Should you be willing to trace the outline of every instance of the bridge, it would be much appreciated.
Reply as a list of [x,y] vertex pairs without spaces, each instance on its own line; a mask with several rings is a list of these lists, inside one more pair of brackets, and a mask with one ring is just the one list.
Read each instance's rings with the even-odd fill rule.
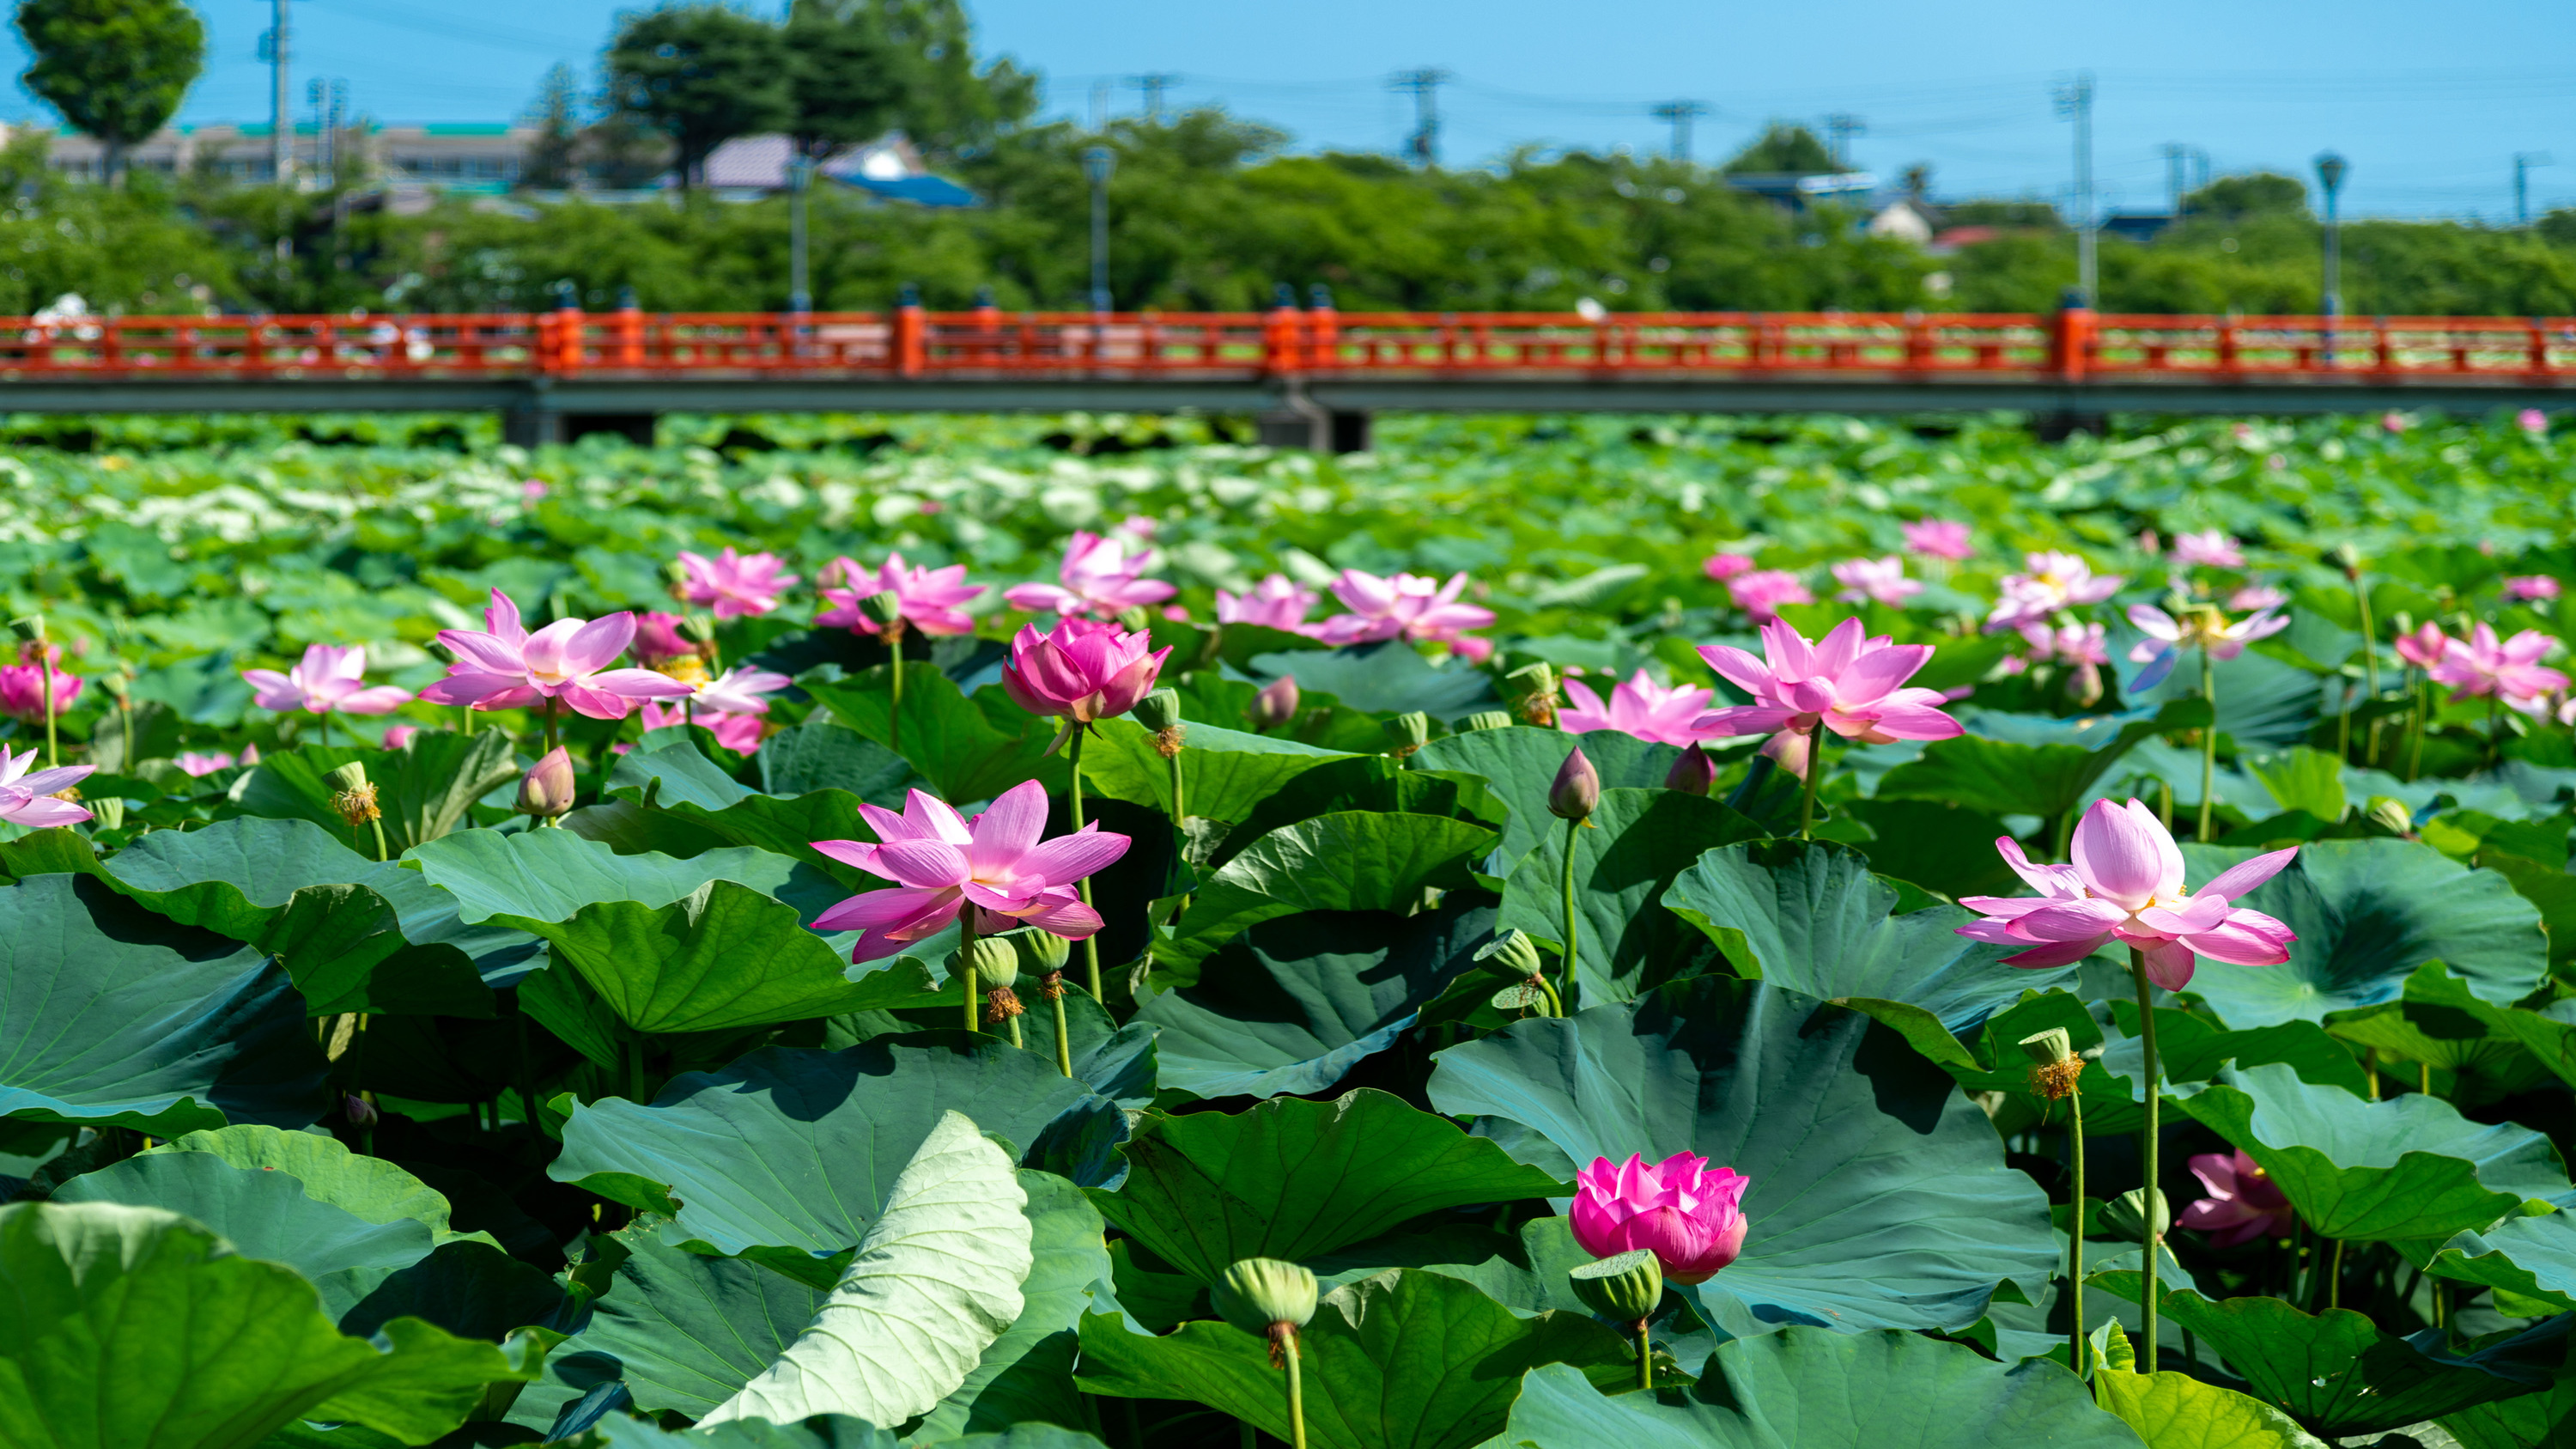
[[1257,413],[1269,441],[1343,450],[1365,446],[1368,416],[1379,411],[1862,412],[2016,411],[2067,421],[2119,412],[2269,414],[2408,409],[2477,413],[2500,407],[2576,410],[2576,319],[2126,315],[2072,309],[2046,314],[1804,313],[1347,313],[1294,306],[1249,313],[932,312],[910,304],[880,313],[680,314],[564,310],[520,314],[147,317],[0,320],[0,412],[499,411],[513,440],[534,445],[602,429],[642,436],[661,412],[1107,411]]

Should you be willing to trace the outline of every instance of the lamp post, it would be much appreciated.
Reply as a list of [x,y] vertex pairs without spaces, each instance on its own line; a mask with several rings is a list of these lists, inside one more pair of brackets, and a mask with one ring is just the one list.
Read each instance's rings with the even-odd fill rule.
[[787,176],[791,209],[791,286],[789,311],[800,319],[811,311],[808,211],[813,165],[811,158],[803,154],[800,148],[790,159]]
[[1082,153],[1084,171],[1090,186],[1091,218],[1091,272],[1090,299],[1093,312],[1104,313],[1111,310],[1108,259],[1109,236],[1107,186],[1115,167],[1115,153],[1106,146],[1094,145]]
[[2340,246],[2338,208],[2338,192],[2347,171],[2347,162],[2338,154],[2330,151],[2318,155],[2315,163],[2323,193],[2323,261],[2322,310],[2329,322],[2342,314],[2342,300],[2340,285]]

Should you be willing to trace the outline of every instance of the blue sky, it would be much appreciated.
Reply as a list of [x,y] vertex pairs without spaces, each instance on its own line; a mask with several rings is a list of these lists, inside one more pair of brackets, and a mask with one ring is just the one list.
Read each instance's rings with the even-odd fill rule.
[[[1293,6],[1237,0],[981,0],[973,5],[985,53],[1008,53],[1045,74],[1050,112],[1087,116],[1100,81],[1121,113],[1140,103],[1125,78],[1152,70],[1179,74],[1174,103],[1217,103],[1288,128],[1297,146],[1393,150],[1411,125],[1411,103],[1384,84],[1396,69],[1439,65],[1457,78],[1441,90],[1445,160],[1486,161],[1517,145],[1662,148],[1668,132],[1646,107],[1676,97],[1707,102],[1694,147],[1704,160],[1733,149],[1771,116],[1809,120],[1844,111],[1867,125],[1852,147],[1859,165],[1885,172],[1928,160],[1938,194],[2060,195],[2069,182],[2071,128],[2052,113],[2051,87],[2083,69],[2095,75],[2097,169],[2107,206],[2155,207],[2165,195],[2164,142],[2201,147],[2216,170],[2296,169],[2330,146],[2352,161],[2346,206],[2355,214],[2511,216],[2514,154],[2551,152],[2563,162],[2530,172],[2533,209],[2576,201],[2576,6],[2532,0],[2351,0],[2329,7],[2260,0],[2171,0],[2156,6],[2061,0],[1929,5],[1910,0],[1822,0],[1757,6],[1701,0],[1308,0]],[[545,68],[562,59],[588,72],[619,5],[606,0],[294,0],[299,105],[310,76],[344,77],[359,108],[387,121],[491,121],[519,112]],[[183,114],[193,121],[266,119],[267,71],[255,58],[267,0],[198,0],[209,26],[212,60]],[[51,119],[37,101],[15,93],[18,117]]]

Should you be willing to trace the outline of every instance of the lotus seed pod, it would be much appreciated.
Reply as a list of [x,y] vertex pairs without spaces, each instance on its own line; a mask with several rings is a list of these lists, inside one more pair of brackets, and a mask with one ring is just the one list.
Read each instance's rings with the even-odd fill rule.
[[859,610],[882,629],[898,623],[901,619],[901,596],[893,591],[883,591],[862,597],[858,602]]
[[2413,814],[2403,802],[2391,797],[2380,796],[2370,798],[2366,811],[2366,819],[2395,834],[2412,837],[2415,827]]
[[1382,727],[1393,746],[1393,753],[1401,757],[1410,755],[1429,741],[1430,721],[1426,712],[1413,711],[1382,722]]
[[1601,788],[1598,772],[1578,746],[1571,751],[1550,788],[1547,801],[1550,812],[1559,818],[1578,821],[1587,819],[1598,806]]
[[46,639],[46,619],[40,612],[11,619],[8,624],[13,634],[22,641],[39,644]]
[[1517,929],[1506,931],[1476,953],[1475,959],[1494,974],[1516,980],[1525,979],[1540,972],[1543,962],[1540,952],[1529,936]]
[[1556,708],[1560,679],[1555,667],[1546,663],[1536,663],[1510,671],[1504,678],[1504,692],[1524,722],[1541,727],[1554,727],[1556,723]]
[[1458,721],[1458,730],[1463,733],[1510,727],[1514,722],[1513,716],[1504,711],[1483,711],[1466,716]]
[[1138,700],[1132,711],[1132,717],[1147,730],[1157,732],[1173,727],[1181,722],[1180,703],[1177,691],[1165,687],[1147,694]]
[[1651,1250],[1637,1249],[1571,1269],[1569,1276],[1574,1293],[1596,1313],[1618,1324],[1632,1324],[1649,1318],[1662,1299],[1663,1278],[1659,1262]]
[[323,783],[336,793],[357,790],[367,785],[368,779],[363,762],[353,761],[327,772],[323,778]]
[[2051,1028],[2021,1039],[2019,1044],[2034,1063],[2045,1066],[2061,1063],[2075,1057],[2069,1032],[2062,1028]]
[[1009,987],[1016,982],[1020,958],[1018,946],[1005,936],[985,936],[974,940],[967,958],[976,972],[979,986],[988,989]]
[[[2146,1189],[2133,1189],[2104,1204],[2101,1214],[2102,1225],[2118,1236],[2133,1241],[2143,1241]],[[2170,1231],[2170,1210],[2163,1194],[2159,1191],[2154,1194],[2156,1214],[2156,1234],[2161,1237]]]
[[1149,631],[1153,617],[1143,606],[1134,606],[1121,611],[1117,617],[1120,626],[1130,633],[1145,633]]
[[1211,1302],[1221,1317],[1232,1326],[1259,1337],[1269,1337],[1275,1324],[1302,1328],[1314,1314],[1319,1297],[1316,1276],[1300,1264],[1255,1257],[1234,1263],[1211,1290]]
[[2052,1028],[2023,1039],[2019,1044],[2033,1062],[2029,1075],[2030,1089],[2036,1095],[2048,1101],[2062,1100],[2076,1093],[2084,1068],[2083,1059],[2073,1051],[2070,1034],[2062,1028]]
[[1690,795],[1705,797],[1711,792],[1717,776],[1716,765],[1695,742],[1685,749],[1668,773],[1664,783],[1666,788]]
[[1068,939],[1043,930],[1029,929],[1010,933],[1001,939],[1010,940],[1021,954],[1020,968],[1031,975],[1042,976],[1063,970],[1069,960],[1071,943]]

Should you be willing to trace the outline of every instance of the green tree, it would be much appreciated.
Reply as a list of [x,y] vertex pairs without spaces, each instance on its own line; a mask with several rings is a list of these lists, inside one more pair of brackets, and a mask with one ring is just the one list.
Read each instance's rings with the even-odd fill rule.
[[539,190],[570,190],[578,178],[578,149],[581,137],[575,76],[570,66],[558,62],[541,80],[538,95],[527,116],[537,133],[529,145],[520,178],[522,185]]
[[2306,216],[2308,209],[2307,188],[2295,177],[2269,172],[2254,172],[2218,178],[2182,198],[2182,213],[2187,216],[2232,220],[2271,215]]
[[204,63],[204,29],[186,0],[21,0],[14,19],[36,60],[21,78],[29,89],[52,105],[71,127],[102,142],[105,173],[111,179],[122,173],[125,150],[159,131],[173,116]]
[[1788,173],[1801,175],[1834,173],[1840,170],[1830,149],[1806,126],[1774,121],[1752,142],[1722,167],[1724,174]]
[[844,0],[795,0],[786,22],[792,113],[787,129],[801,154],[817,162],[881,135],[894,125],[917,85],[921,57],[891,30],[885,6]]
[[1026,120],[1038,107],[1037,79],[1006,58],[979,68],[973,43],[972,25],[960,0],[836,0],[843,9],[871,11],[875,30],[910,57],[913,74],[901,117],[904,132],[926,155],[943,160],[982,154],[1003,134]]
[[705,158],[728,139],[783,129],[793,118],[792,72],[781,28],[720,3],[687,3],[625,17],[605,57],[612,106],[665,135],[673,143],[682,186],[702,183]]

